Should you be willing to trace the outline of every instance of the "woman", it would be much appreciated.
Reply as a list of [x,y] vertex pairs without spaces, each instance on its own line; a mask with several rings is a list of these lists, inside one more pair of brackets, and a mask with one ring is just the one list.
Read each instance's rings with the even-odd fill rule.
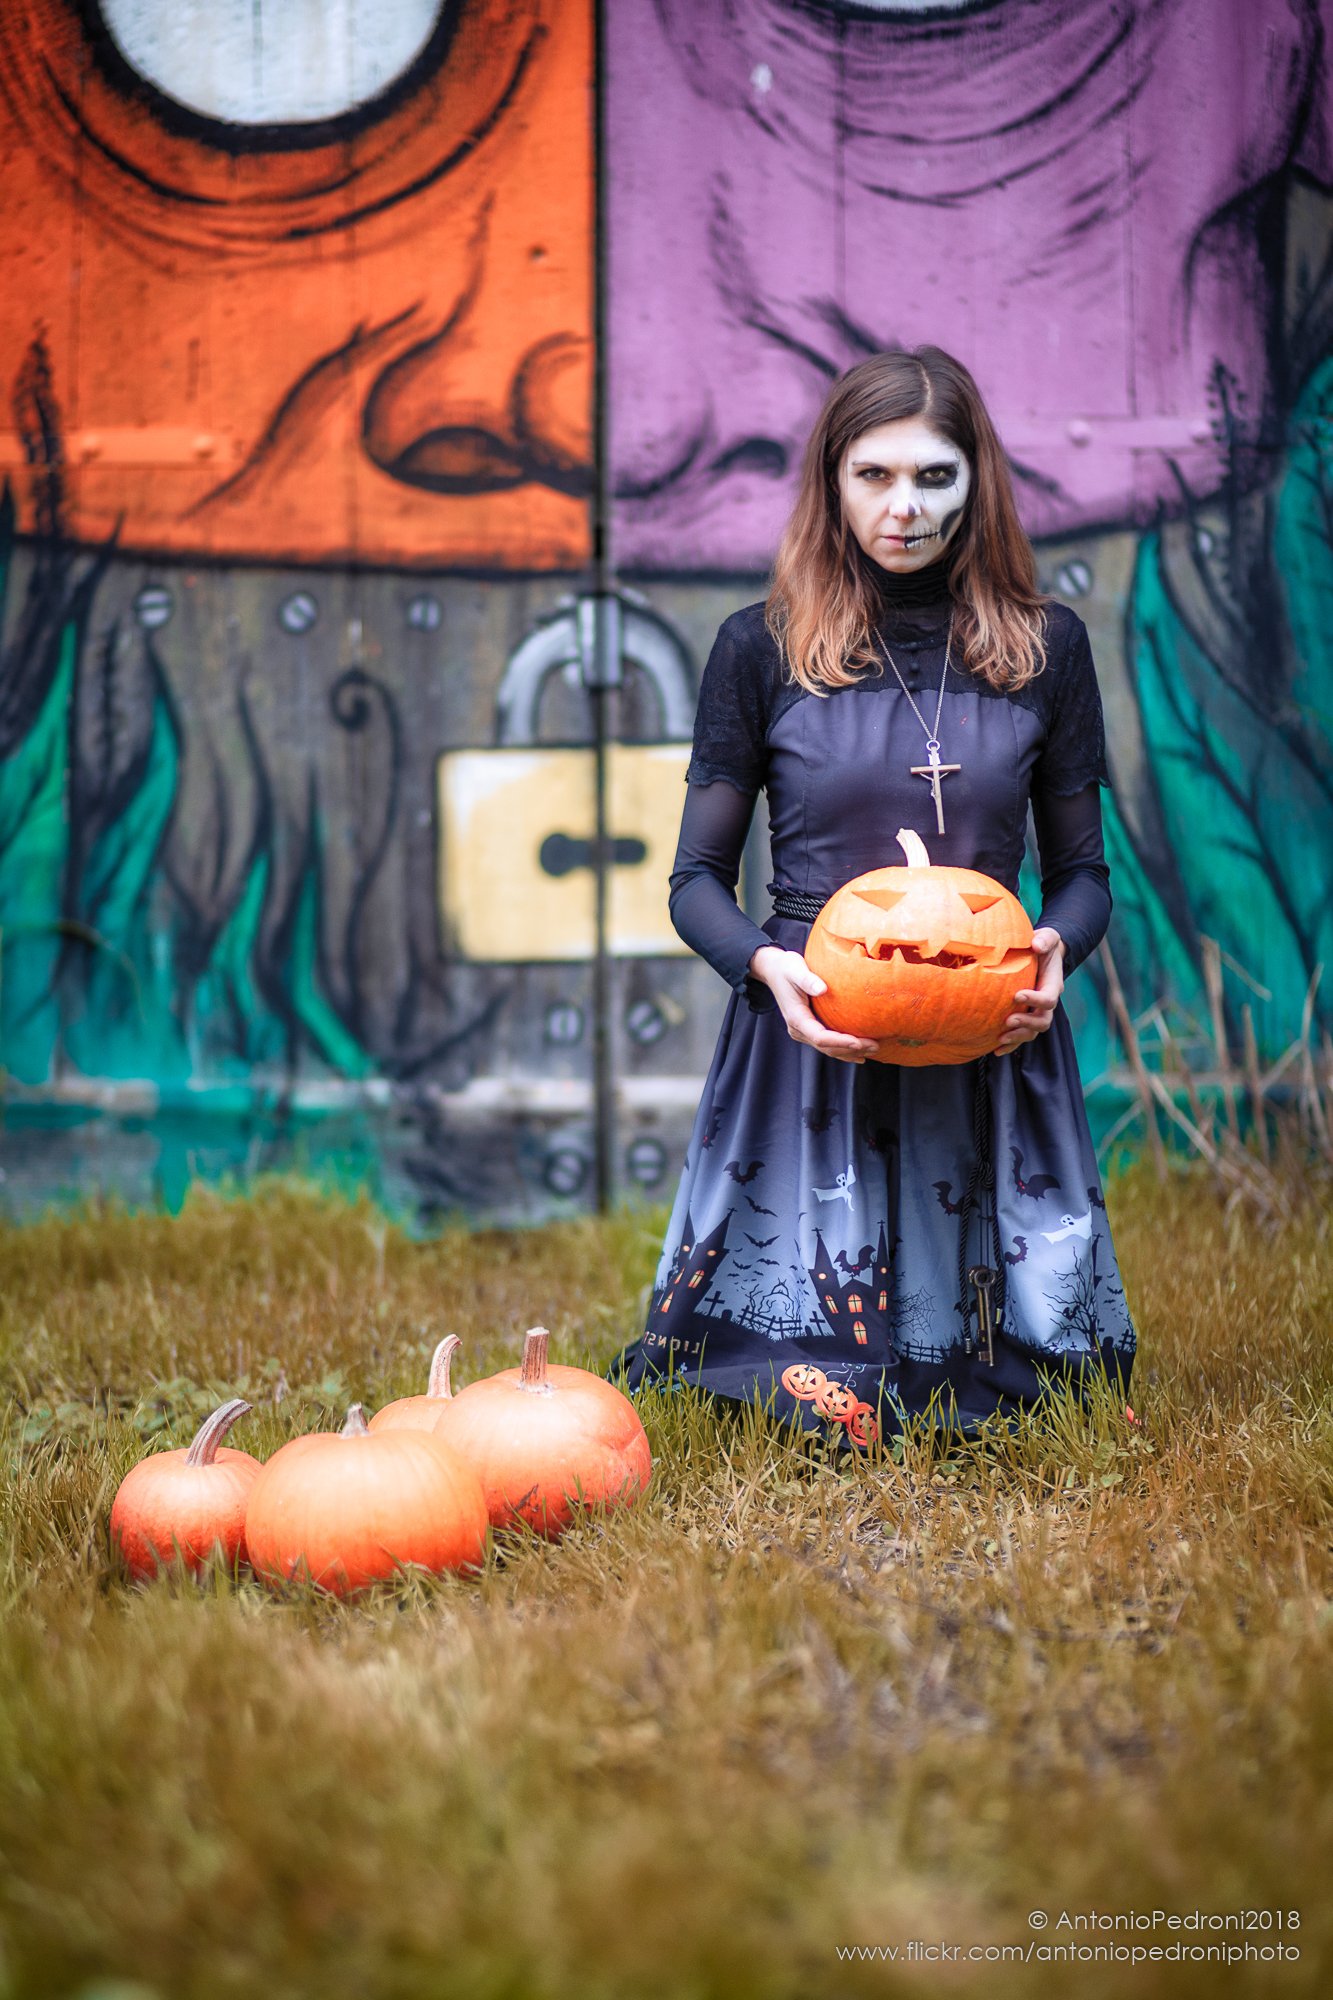
[[[923,1414],[965,1433],[1041,1399],[1053,1378],[1115,1373],[1127,1387],[1135,1342],[1109,1234],[1068,1021],[1059,1003],[1064,979],[1102,939],[1111,910],[1098,787],[1107,782],[1101,709],[1085,625],[1068,607],[1042,599],[999,442],[970,373],[940,348],[872,356],[835,383],[809,442],[796,505],[778,553],[770,596],[724,621],[704,672],[670,905],[678,932],[734,986],[687,1153],[644,1334],[616,1361],[631,1389],[664,1375],[743,1403],[758,1399],[813,1430],[839,1420],[856,1444]],[[824,1028],[809,1004],[824,987],[801,956],[813,915],[841,883],[871,868],[902,863],[898,828],[919,832],[934,863],[978,869],[1016,890],[1030,802],[1042,868],[1035,985],[1018,993],[994,1053],[964,1065],[906,1068],[866,1060],[873,1043]],[[733,890],[759,787],[768,791],[776,911],[760,929],[738,908]]]

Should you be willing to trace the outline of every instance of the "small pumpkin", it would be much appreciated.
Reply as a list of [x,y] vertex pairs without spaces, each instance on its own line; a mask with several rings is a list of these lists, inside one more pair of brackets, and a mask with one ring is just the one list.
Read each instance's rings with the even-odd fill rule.
[[382,1407],[369,1421],[369,1430],[374,1433],[403,1428],[434,1433],[441,1410],[452,1398],[450,1371],[452,1356],[462,1343],[457,1335],[449,1334],[440,1341],[433,1355],[425,1394],[401,1398]]
[[905,1066],[946,1065],[968,1062],[995,1049],[1017,992],[1035,980],[1038,958],[1032,947],[1032,925],[1017,898],[991,877],[974,870],[931,865],[923,840],[908,828],[897,834],[908,865],[871,870],[842,886],[819,911],[803,953],[808,964],[825,982],[827,991],[811,1000],[812,1009],[827,1027],[878,1041],[872,1060]]
[[799,1401],[812,1401],[825,1385],[827,1379],[823,1371],[812,1363],[794,1363],[786,1368],[781,1377],[782,1386]]
[[249,1493],[262,1468],[252,1455],[223,1445],[220,1441],[251,1405],[234,1397],[215,1410],[198,1430],[190,1445],[145,1457],[131,1469],[117,1491],[110,1515],[110,1537],[135,1578],[151,1576],[160,1567],[179,1559],[196,1574],[205,1567],[217,1547],[232,1566],[246,1555],[244,1528]]
[[521,1364],[469,1384],[445,1405],[435,1434],[468,1459],[480,1476],[493,1526],[514,1527],[520,1519],[549,1539],[556,1539],[571,1522],[580,1503],[611,1505],[632,1500],[649,1486],[652,1455],[640,1417],[628,1397],[607,1380],[581,1368],[548,1363],[549,1331],[537,1326],[526,1334]]
[[847,1425],[849,1436],[856,1445],[864,1449],[880,1438],[881,1432],[879,1423],[872,1405],[861,1400],[852,1412]]
[[439,1572],[478,1568],[483,1560],[488,1526],[486,1502],[475,1470],[435,1436],[404,1428],[371,1433],[361,1404],[350,1407],[341,1433],[317,1433],[295,1438],[275,1452],[253,1484],[246,1516],[246,1538],[252,1567],[269,1583],[282,1584],[306,1572],[313,1581],[340,1596],[392,1575],[403,1565]]
[[815,1409],[835,1422],[848,1423],[854,1412],[860,1405],[860,1400],[852,1389],[846,1385],[835,1381],[827,1381],[814,1397]]

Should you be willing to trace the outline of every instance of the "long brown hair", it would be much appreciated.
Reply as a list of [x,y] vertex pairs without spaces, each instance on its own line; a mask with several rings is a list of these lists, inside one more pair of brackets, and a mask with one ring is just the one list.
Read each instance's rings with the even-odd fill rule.
[[765,616],[792,677],[813,694],[851,685],[865,668],[883,667],[872,633],[881,606],[872,571],[845,519],[838,485],[845,452],[855,439],[884,422],[919,417],[969,457],[973,482],[947,559],[956,658],[999,690],[1021,687],[1045,665],[1043,604],[1031,544],[1018,519],[1008,468],[995,430],[973,377],[961,363],[935,345],[875,354],[849,370],[832,386],[806,447],[798,496],[777,553]]

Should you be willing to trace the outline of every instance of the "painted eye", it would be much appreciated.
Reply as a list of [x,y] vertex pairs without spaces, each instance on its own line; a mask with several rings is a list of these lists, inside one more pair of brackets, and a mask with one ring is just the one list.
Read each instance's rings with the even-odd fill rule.
[[377,11],[373,34],[351,0],[325,0],[319,8],[291,5],[264,9],[245,0],[213,0],[206,37],[184,31],[172,0],[97,0],[106,33],[132,69],[168,97],[207,118],[235,125],[301,124],[342,115],[382,93],[420,57],[445,10],[440,0],[400,0]]

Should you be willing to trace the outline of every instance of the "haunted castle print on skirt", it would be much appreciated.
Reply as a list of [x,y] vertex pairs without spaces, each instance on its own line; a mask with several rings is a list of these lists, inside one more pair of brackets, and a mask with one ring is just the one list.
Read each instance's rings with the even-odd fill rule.
[[[791,1039],[768,991],[743,973],[758,943],[803,951],[809,919],[781,914],[706,953],[734,986],[699,1106],[642,1336],[612,1364],[630,1389],[668,1377],[821,1429],[838,1419],[856,1444],[920,1415],[967,1432],[1041,1400],[1053,1380],[1109,1375],[1127,1388],[1136,1344],[1107,1221],[1068,1020],[1060,1005],[1048,1030],[1003,1056],[921,1068],[845,1063]],[[1109,899],[1081,898],[1081,880],[1094,872],[1063,809],[1105,779],[1101,716],[1085,627],[1064,605],[1048,606],[1048,669],[1017,694],[999,694],[951,667],[945,672],[945,740],[963,746],[941,838],[929,789],[912,778],[914,715],[888,675],[816,699],[783,682],[758,604],[725,621],[704,675],[690,776],[718,804],[717,834],[698,864],[730,886],[759,783],[767,787],[776,897],[822,901],[849,878],[894,859],[898,826],[915,827],[937,864],[978,869],[1016,890],[1031,801],[1041,857],[1043,921],[1062,929],[1071,970],[1100,940]],[[939,686],[948,604],[926,601],[885,609],[883,625],[911,689]]]

